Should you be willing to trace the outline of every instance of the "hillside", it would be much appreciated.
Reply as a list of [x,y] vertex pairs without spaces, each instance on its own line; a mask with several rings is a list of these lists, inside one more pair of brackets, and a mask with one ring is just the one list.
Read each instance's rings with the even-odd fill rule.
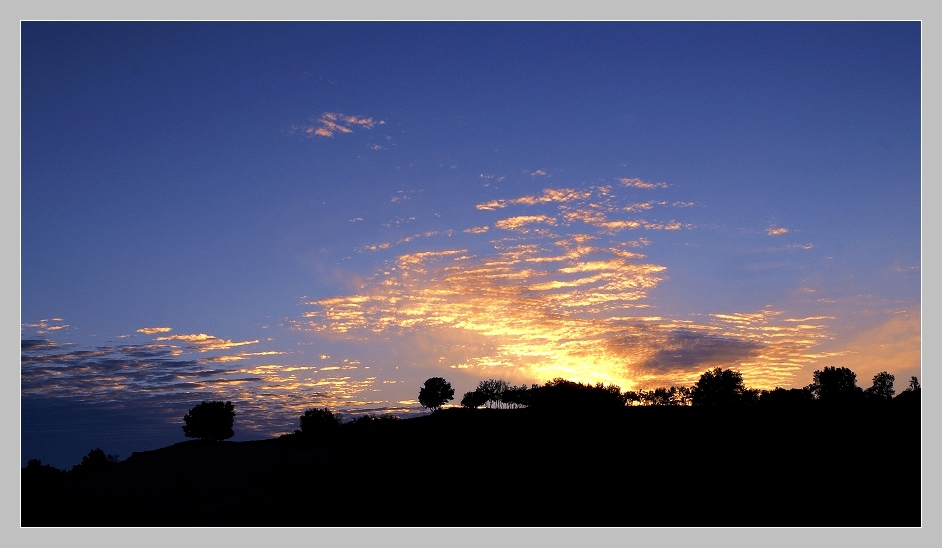
[[[184,442],[153,451],[136,453],[99,471],[40,474],[22,471],[22,526],[452,526],[583,526],[606,527],[655,526],[919,526],[921,522],[920,429],[919,408],[800,410],[737,413],[687,407],[630,407],[607,413],[518,410],[450,409],[411,419],[346,424],[323,436],[299,435],[249,442]],[[899,432],[899,438],[887,439],[885,432]]]

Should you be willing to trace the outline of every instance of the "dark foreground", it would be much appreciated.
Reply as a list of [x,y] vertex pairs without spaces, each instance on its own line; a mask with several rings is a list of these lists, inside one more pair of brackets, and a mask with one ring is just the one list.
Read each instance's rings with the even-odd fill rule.
[[76,474],[23,472],[21,526],[310,526],[333,527],[833,527],[917,527],[921,525],[920,409],[916,408],[801,410],[726,413],[695,408],[634,407],[607,414],[521,410],[447,409],[428,416],[396,421],[365,421],[318,437],[296,435],[254,442],[184,442],[158,450],[139,453],[99,471]]

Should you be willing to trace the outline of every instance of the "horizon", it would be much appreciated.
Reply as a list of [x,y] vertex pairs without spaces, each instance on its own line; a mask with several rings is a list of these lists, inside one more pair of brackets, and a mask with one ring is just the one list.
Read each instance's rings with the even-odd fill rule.
[[22,23],[21,28],[21,457],[68,468],[95,447],[122,457],[183,441],[182,415],[201,400],[231,400],[236,406],[236,442],[292,432],[305,408],[324,407],[348,416],[366,413],[423,414],[416,397],[425,378],[443,376],[459,395],[492,378],[527,385],[560,377],[577,382],[615,384],[626,390],[691,385],[711,367],[736,368],[749,388],[804,387],[823,366],[849,367],[863,389],[880,370],[895,374],[897,394],[921,371],[921,26],[919,22],[615,23]]

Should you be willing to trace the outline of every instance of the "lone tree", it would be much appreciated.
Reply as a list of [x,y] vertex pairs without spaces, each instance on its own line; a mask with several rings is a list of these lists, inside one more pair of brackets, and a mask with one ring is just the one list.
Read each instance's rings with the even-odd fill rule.
[[183,418],[184,422],[183,429],[185,437],[219,441],[230,438],[234,435],[233,426],[235,412],[231,401],[214,401],[208,402],[204,401],[191,409]]
[[434,411],[438,409],[447,402],[454,399],[454,390],[448,381],[440,377],[433,377],[426,380],[418,395],[419,403],[425,407]]
[[758,391],[747,389],[744,384],[741,372],[717,367],[703,373],[700,378],[690,391],[690,398],[693,406],[708,407],[731,407],[756,402],[758,397]]

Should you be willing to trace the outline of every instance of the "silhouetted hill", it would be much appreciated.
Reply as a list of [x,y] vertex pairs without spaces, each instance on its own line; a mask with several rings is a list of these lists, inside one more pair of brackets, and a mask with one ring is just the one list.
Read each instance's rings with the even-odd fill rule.
[[[445,409],[431,415],[407,419],[348,423],[322,435],[294,435],[252,442],[187,441],[157,450],[138,453],[102,470],[81,474],[23,469],[22,526],[736,526],[920,526],[920,429],[918,408],[736,412],[686,407],[628,407],[613,413],[476,409]],[[910,478],[910,484],[899,485],[900,477]]]

